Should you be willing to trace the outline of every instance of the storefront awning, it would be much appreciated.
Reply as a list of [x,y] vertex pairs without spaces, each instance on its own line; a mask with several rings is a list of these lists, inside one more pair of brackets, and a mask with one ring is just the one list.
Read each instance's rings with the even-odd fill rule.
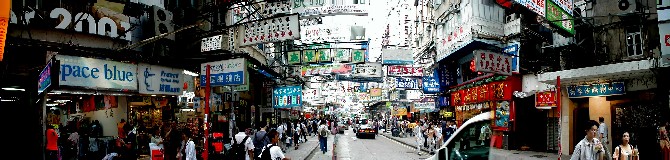
[[581,83],[585,83],[601,81],[621,80],[644,76],[653,75],[651,69],[655,67],[654,60],[640,60],[638,61],[626,62],[590,67],[544,73],[538,75],[538,81],[547,84],[556,84],[557,76],[560,76],[562,85],[577,85]]

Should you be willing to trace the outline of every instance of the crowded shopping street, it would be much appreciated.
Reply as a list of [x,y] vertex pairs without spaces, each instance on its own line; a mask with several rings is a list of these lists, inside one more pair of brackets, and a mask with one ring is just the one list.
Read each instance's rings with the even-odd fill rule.
[[0,107],[5,109],[2,117],[5,148],[0,159],[53,160],[495,160],[670,160],[670,83],[670,47],[670,0],[0,0]]

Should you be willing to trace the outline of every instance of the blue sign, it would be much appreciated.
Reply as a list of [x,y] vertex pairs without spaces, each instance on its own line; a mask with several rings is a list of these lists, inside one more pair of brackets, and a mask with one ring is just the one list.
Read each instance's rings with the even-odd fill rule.
[[396,88],[414,89],[420,89],[420,84],[419,79],[413,78],[407,78],[397,77],[396,80]]
[[511,67],[513,72],[519,72],[519,52],[520,48],[518,43],[515,43],[503,48],[503,52],[508,55],[511,55],[512,57],[512,63]]
[[440,86],[438,78],[438,73],[436,68],[430,76],[424,76],[422,77],[423,83],[422,88],[423,86],[423,93],[430,94],[439,93],[440,91]]
[[361,44],[361,49],[364,49],[365,51],[365,62],[370,62],[369,59],[369,49],[368,51],[369,43],[370,39],[369,38],[367,42],[363,42],[362,46]]
[[442,107],[444,107],[449,106],[450,100],[450,96],[438,96],[437,99],[437,106]]
[[361,83],[359,85],[359,92],[367,92],[367,83],[365,82]]
[[444,64],[439,64],[437,68],[438,76],[440,86],[440,92],[444,92],[444,91],[448,90],[448,88],[454,85],[456,85],[456,77],[453,71],[454,70],[452,70]]
[[89,58],[69,56],[65,55],[57,55],[56,58],[60,63],[59,85],[66,86],[71,86],[93,88],[127,90],[137,90],[138,86],[137,79],[139,78],[135,74],[137,71],[137,65],[133,64]]
[[213,86],[239,85],[244,85],[248,81],[245,76],[247,69],[246,60],[243,58],[234,59],[205,63],[201,64],[200,82],[202,86],[206,86],[206,80],[205,78],[207,65],[210,65],[210,85]]
[[569,98],[592,97],[604,96],[617,95],[621,95],[625,94],[625,86],[624,82],[614,82],[610,83],[604,83],[585,85],[578,85],[568,86],[568,92]]
[[300,107],[302,104],[302,87],[300,86],[287,86],[285,87],[277,87],[273,89],[273,108],[283,108]]
[[184,85],[185,78],[194,78],[183,74],[183,70],[141,63],[138,66],[138,75],[139,93],[144,94],[154,94],[177,95],[182,95],[182,89]]
[[51,86],[52,82],[51,75],[52,61],[49,61],[49,62],[43,70],[41,71],[38,82],[38,95],[45,91],[47,88]]

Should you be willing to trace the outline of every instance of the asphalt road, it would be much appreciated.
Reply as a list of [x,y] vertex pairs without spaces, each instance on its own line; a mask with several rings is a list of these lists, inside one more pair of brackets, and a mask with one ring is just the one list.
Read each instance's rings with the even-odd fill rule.
[[409,148],[409,147],[379,135],[374,139],[364,138],[366,139],[360,139],[356,138],[355,133],[353,133],[351,129],[344,132],[346,134],[338,134],[339,138],[336,151],[337,157],[338,160],[415,160],[428,158],[430,156],[424,153],[420,157],[417,153],[416,148]]

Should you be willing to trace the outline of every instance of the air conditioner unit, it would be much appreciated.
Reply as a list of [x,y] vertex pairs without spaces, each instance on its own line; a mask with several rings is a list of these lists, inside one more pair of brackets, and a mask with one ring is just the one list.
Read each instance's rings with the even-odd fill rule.
[[621,14],[625,14],[634,13],[636,10],[636,0],[618,0],[617,7],[620,11],[619,13]]
[[509,15],[507,15],[505,19],[505,23],[506,23],[516,20],[518,17],[519,19],[519,15],[515,13]]

